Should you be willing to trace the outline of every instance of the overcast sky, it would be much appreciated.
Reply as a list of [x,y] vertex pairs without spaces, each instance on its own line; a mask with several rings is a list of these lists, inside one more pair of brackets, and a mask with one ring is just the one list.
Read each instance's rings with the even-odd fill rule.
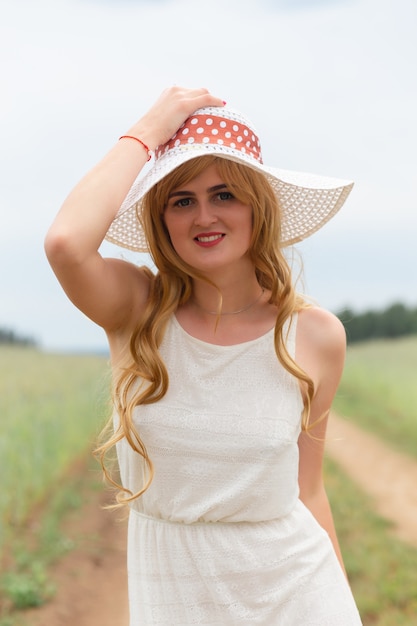
[[[151,104],[167,85],[204,86],[252,119],[260,135],[266,164],[355,180],[354,190],[340,213],[321,231],[298,247],[305,265],[305,291],[334,312],[347,305],[357,310],[381,308],[397,300],[417,306],[417,217],[416,182],[417,159],[416,0],[181,0],[0,0],[1,138],[0,324],[38,340],[46,350],[105,348],[105,335],[68,302],[47,264],[43,250],[44,234],[69,190]],[[102,247],[105,254],[143,261],[109,244]]]

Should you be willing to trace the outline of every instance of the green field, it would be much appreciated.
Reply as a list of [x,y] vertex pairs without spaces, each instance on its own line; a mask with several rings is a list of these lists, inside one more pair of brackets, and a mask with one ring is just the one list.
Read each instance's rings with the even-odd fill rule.
[[[0,579],[0,626],[25,626],[24,612],[18,609],[43,603],[55,592],[48,577],[48,565],[71,548],[71,542],[61,533],[60,524],[66,512],[82,504],[82,489],[93,490],[100,488],[96,472],[76,472],[78,484],[71,479],[73,466],[87,467],[96,435],[108,414],[108,367],[106,359],[94,356],[45,354],[32,349],[2,347],[0,351],[0,454],[2,474],[2,489],[0,493],[0,520],[3,551],[0,555],[4,572]],[[333,463],[326,459],[326,479],[340,541],[353,590],[366,626],[412,626],[417,612],[417,587],[414,580],[417,567],[417,551],[392,537],[389,525],[374,514],[371,501],[360,492]],[[349,348],[345,373],[336,404],[339,413],[351,416],[361,425],[395,442],[397,447],[415,453],[417,428],[416,409],[417,338],[354,345]],[[34,507],[42,512],[42,520],[36,532],[28,525]]]
[[417,549],[403,543],[392,534],[390,524],[375,514],[371,500],[359,491],[357,486],[344,475],[333,462],[326,460],[325,471],[327,493],[331,503],[339,540],[353,593],[359,608],[364,626],[412,626],[416,625],[417,607],[417,587],[416,583],[417,561]]
[[398,450],[417,457],[417,335],[393,340],[383,340],[354,344],[348,348],[345,370],[334,405],[336,412],[355,421],[358,425],[383,438]]
[[0,448],[1,470],[0,511],[0,554],[9,533],[23,523],[34,506],[48,498],[51,490],[58,485],[72,464],[85,457],[108,411],[107,361],[103,358],[92,356],[46,354],[33,349],[1,346],[0,351]]

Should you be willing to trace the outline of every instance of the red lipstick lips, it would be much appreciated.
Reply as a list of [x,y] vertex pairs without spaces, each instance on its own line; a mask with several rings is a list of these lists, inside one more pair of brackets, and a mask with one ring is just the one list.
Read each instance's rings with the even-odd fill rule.
[[210,233],[201,233],[197,235],[194,239],[199,246],[206,247],[212,247],[216,245],[221,242],[225,235],[219,232],[212,232]]

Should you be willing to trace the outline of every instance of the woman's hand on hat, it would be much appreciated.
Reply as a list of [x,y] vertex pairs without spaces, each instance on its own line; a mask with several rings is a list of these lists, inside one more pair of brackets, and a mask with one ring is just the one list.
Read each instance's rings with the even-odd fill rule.
[[141,138],[152,150],[168,141],[172,137],[187,118],[200,108],[210,106],[224,106],[225,102],[220,98],[213,96],[206,88],[185,88],[174,86],[164,90],[159,98],[144,116],[129,130],[129,134],[134,135]]

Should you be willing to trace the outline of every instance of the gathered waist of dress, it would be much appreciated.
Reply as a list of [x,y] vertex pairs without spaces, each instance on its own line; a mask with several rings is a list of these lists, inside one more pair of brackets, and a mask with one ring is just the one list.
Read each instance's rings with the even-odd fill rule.
[[194,527],[203,526],[207,527],[222,526],[227,526],[227,527],[243,525],[253,525],[285,520],[290,515],[298,504],[296,503],[295,507],[284,514],[279,516],[263,519],[251,519],[209,520],[204,520],[200,519],[194,520],[190,520],[170,519],[148,514],[137,510],[133,507],[129,507],[130,513],[139,519],[146,520],[158,524],[170,525],[180,527]]

